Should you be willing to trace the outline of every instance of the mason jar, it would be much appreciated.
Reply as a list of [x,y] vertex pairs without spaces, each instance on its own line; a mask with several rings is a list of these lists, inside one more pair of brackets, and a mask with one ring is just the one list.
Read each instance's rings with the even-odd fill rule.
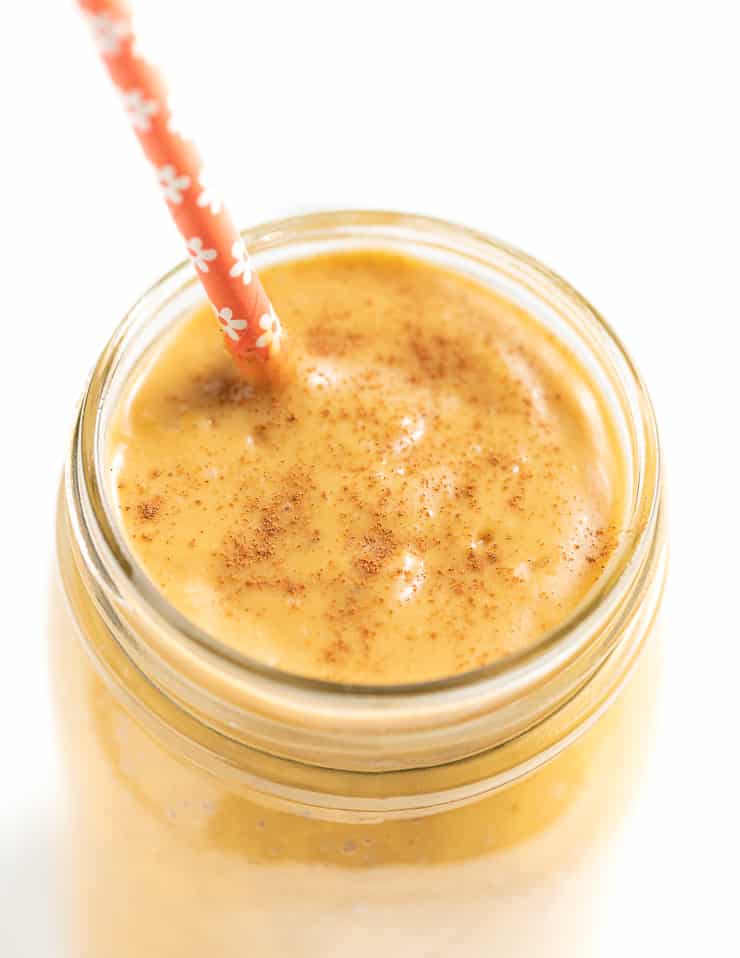
[[470,276],[526,310],[586,366],[615,422],[624,456],[628,519],[616,553],[584,605],[534,646],[484,668],[446,679],[402,686],[350,686],[303,678],[251,661],[207,634],[169,605],[142,570],[126,542],[114,508],[106,446],[114,412],[138,361],[147,348],[200,303],[200,289],[187,264],[179,266],[143,295],[113,335],[95,367],[79,407],[59,500],[57,526],[58,571],[51,600],[50,637],[52,674],[67,789],[64,886],[67,893],[68,954],[77,958],[205,958],[318,958],[396,955],[406,958],[595,955],[615,845],[650,751],[650,728],[659,671],[656,623],[666,569],[660,454],[652,406],[634,365],[611,328],[570,285],[519,250],[458,226],[417,216],[372,212],[313,214],[260,226],[243,234],[257,268],[329,251],[368,249],[401,252]]

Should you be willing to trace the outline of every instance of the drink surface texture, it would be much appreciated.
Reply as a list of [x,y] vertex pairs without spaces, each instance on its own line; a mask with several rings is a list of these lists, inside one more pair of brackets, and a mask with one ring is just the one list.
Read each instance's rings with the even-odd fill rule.
[[378,684],[419,682],[473,670],[526,648],[569,617],[595,584],[618,542],[624,497],[624,468],[613,424],[587,373],[565,347],[521,309],[465,276],[401,255],[369,251],[330,254],[265,269],[264,282],[290,333],[295,375],[281,389],[256,388],[240,376],[225,353],[207,307],[183,319],[142,361],[116,415],[109,444],[117,507],[130,545],[150,578],[174,606],[216,638],[254,660],[297,674],[342,682]]

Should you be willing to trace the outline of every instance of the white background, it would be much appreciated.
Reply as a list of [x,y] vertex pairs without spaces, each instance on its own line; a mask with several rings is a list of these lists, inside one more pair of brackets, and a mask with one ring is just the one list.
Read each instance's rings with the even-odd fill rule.
[[[616,325],[645,375],[656,403],[669,469],[672,572],[666,608],[667,665],[660,738],[648,790],[620,869],[613,935],[613,955],[738,954],[734,923],[738,882],[738,792],[731,774],[737,761],[740,676],[738,475],[740,208],[738,129],[740,78],[734,2],[587,2],[289,2],[285,0],[138,0],[143,23],[241,224],[322,207],[384,207],[417,211],[462,221],[518,244],[570,279]],[[181,246],[71,0],[4,1],[0,26],[2,349],[0,412],[3,428],[0,479],[3,653],[0,669],[0,955],[4,958],[53,955],[49,849],[57,784],[43,636],[55,489],[74,408],[85,376],[114,325],[139,293],[182,256]]]

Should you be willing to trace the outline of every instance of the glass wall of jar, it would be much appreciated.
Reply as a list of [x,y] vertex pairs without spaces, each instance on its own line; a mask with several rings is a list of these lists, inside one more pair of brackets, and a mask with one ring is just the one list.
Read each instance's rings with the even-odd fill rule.
[[429,683],[399,687],[349,687],[292,676],[246,659],[205,634],[171,607],[139,568],[116,519],[105,452],[111,415],[139,356],[198,302],[199,290],[184,265],[173,271],[143,297],[117,330],[95,368],[79,410],[59,502],[57,533],[59,574],[54,585],[50,629],[52,670],[68,789],[67,872],[70,956],[119,958],[148,953],[163,958],[211,958],[369,956],[381,951],[405,956],[594,955],[610,853],[648,752],[659,655],[654,629],[666,569],[659,448],[652,410],[639,376],[615,335],[587,302],[565,282],[519,251],[458,226],[399,213],[322,213],[269,224],[244,234],[258,267],[331,250],[380,249],[406,253],[470,275],[528,310],[586,364],[615,419],[625,454],[629,520],[617,551],[592,594],[572,617],[533,648],[475,672]]

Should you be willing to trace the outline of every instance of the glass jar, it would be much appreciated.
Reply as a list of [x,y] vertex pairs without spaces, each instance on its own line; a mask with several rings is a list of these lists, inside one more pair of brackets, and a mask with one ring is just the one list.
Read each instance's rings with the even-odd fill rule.
[[582,359],[613,414],[625,454],[630,522],[594,594],[568,621],[526,652],[455,678],[404,687],[352,687],[299,678],[246,659],[201,631],[167,603],[142,572],[117,526],[104,455],[111,414],[137,359],[151,343],[199,301],[200,290],[187,265],[177,267],[142,297],[114,334],[92,374],[77,417],[57,513],[58,575],[53,594],[50,633],[53,678],[69,795],[68,868],[70,955],[85,958],[155,955],[160,958],[368,957],[381,950],[403,957],[595,954],[601,882],[609,876],[610,854],[647,753],[659,658],[654,626],[666,572],[659,450],[652,408],[638,374],[613,332],[587,302],[563,280],[517,250],[463,228],[425,218],[389,213],[322,213],[268,224],[244,233],[258,267],[331,250],[379,248],[404,252],[472,276],[525,308]]

